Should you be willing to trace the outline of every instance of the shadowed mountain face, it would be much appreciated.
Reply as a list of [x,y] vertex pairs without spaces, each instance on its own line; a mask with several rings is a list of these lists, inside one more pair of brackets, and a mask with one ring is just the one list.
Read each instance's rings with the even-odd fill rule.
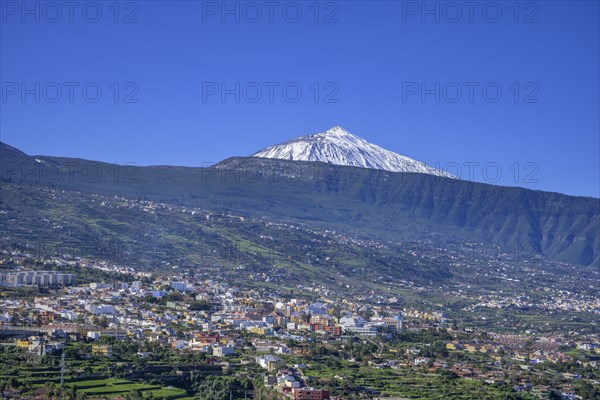
[[100,194],[126,196],[217,210],[306,222],[337,229],[345,229],[396,239],[436,239],[494,242],[508,252],[526,251],[577,264],[600,266],[600,200],[525,189],[487,185],[427,174],[401,173],[320,163],[259,158],[230,158],[210,168],[196,168],[161,166],[148,167],[120,166],[92,161],[43,156],[29,156],[3,143],[0,148],[3,185],[7,182]]

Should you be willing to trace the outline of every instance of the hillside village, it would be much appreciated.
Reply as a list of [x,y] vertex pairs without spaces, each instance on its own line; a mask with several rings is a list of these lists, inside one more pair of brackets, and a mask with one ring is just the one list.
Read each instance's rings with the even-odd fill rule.
[[[412,376],[441,376],[458,382],[471,381],[478,385],[544,399],[552,395],[574,400],[582,383],[596,384],[600,371],[600,338],[597,333],[583,334],[572,332],[515,334],[506,330],[469,327],[441,311],[405,307],[393,296],[376,303],[359,296],[351,298],[318,288],[306,289],[283,294],[266,288],[241,288],[219,279],[175,271],[164,274],[88,260],[69,260],[56,257],[38,266],[41,270],[29,271],[23,266],[1,276],[7,290],[30,290],[31,295],[3,299],[0,305],[0,332],[7,338],[4,343],[41,360],[67,354],[67,360],[119,360],[121,379],[145,380],[142,366],[163,366],[166,351],[171,357],[198,354],[202,364],[216,375],[226,371],[257,379],[275,394],[294,399],[348,399],[412,393],[418,389],[414,385],[398,388],[364,384],[372,372],[351,379],[342,372],[329,377],[327,366],[316,361],[321,358],[351,371],[354,366],[369,371],[385,371]],[[526,298],[498,299],[489,296],[480,298],[466,313],[481,308],[524,307]],[[571,310],[599,314],[599,304],[568,299],[547,305],[549,310]],[[3,265],[27,265],[28,257],[21,253],[5,254]],[[122,342],[139,347],[134,357],[122,353]],[[86,375],[100,380],[104,375],[72,371],[67,381]],[[79,275],[53,271],[50,266],[80,270]],[[193,372],[179,369],[181,381],[193,379]],[[15,280],[15,276],[46,276],[41,280]],[[103,279],[91,281],[85,271],[102,274]]]

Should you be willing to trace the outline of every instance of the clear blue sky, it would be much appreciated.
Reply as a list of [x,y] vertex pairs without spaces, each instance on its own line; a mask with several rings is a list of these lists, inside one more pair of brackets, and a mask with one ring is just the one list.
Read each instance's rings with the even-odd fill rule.
[[[460,3],[430,2],[423,11],[421,2],[388,1],[280,2],[271,9],[262,2],[229,2],[225,11],[219,2],[169,2],[151,1],[121,2],[117,11],[112,2],[80,2],[79,6],[40,2],[22,2],[1,1],[0,69],[2,86],[0,130],[1,140],[30,154],[62,155],[122,163],[200,166],[232,156],[247,155],[269,145],[304,134],[319,132],[337,124],[372,142],[402,154],[456,172],[450,165],[461,165],[463,178],[565,193],[598,197],[600,181],[599,70],[599,1],[562,2],[481,2],[472,10]],[[232,92],[221,98],[221,84],[234,91],[239,82],[239,103]],[[469,163],[479,163],[468,177]],[[97,86],[103,94],[93,103]],[[303,93],[294,103],[298,87]],[[503,91],[495,103],[497,88]],[[503,177],[494,177],[499,168]],[[481,172],[487,166],[487,179]]]

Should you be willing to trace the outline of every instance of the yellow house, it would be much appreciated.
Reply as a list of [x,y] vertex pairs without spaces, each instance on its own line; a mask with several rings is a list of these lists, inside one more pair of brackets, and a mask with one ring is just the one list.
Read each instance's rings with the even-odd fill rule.
[[250,332],[261,335],[266,335],[268,331],[268,328],[262,327],[252,327],[248,329]]
[[18,339],[16,343],[18,348],[28,348],[31,343],[29,340],[23,339]]
[[92,348],[92,354],[94,355],[111,357],[112,355],[112,350],[111,346],[105,345],[93,345]]

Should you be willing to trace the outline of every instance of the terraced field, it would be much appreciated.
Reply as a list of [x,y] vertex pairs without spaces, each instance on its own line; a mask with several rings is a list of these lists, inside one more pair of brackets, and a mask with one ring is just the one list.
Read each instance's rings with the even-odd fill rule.
[[[136,390],[140,392],[144,398],[148,398],[174,400],[181,400],[187,398],[188,394],[185,390],[173,387],[168,387],[123,379],[115,378],[111,378],[103,376],[91,377],[85,380],[69,375],[65,375],[64,383],[67,389],[74,388],[79,392],[84,393],[91,398],[106,398],[108,399],[119,396],[124,396]],[[33,390],[44,387],[48,383],[60,384],[60,370],[56,367],[45,367],[21,365],[18,366],[5,362],[6,354],[0,354],[0,379],[9,379],[14,376],[21,381],[25,387]]]
[[378,388],[384,394],[395,397],[399,396],[408,399],[419,399],[423,398],[441,400],[449,398],[471,399],[475,398],[482,399],[506,399],[510,393],[508,388],[483,383],[475,380],[465,379],[458,379],[448,380],[439,374],[429,373],[414,369],[405,369],[401,370],[385,369],[364,366],[358,367],[349,363],[344,363],[342,368],[329,368],[323,364],[314,364],[309,368],[302,370],[308,376],[316,377],[319,381],[321,386],[326,383],[344,386],[348,383],[352,386],[360,386],[364,388]]
[[133,391],[137,390],[141,391],[144,397],[150,397],[150,393],[153,398],[179,399],[186,396],[186,392],[182,389],[165,387],[160,386],[134,382],[122,379],[108,378],[110,379],[98,379],[68,383],[67,386],[74,386],[80,391],[91,397],[105,397],[109,398],[117,396],[123,396]]

